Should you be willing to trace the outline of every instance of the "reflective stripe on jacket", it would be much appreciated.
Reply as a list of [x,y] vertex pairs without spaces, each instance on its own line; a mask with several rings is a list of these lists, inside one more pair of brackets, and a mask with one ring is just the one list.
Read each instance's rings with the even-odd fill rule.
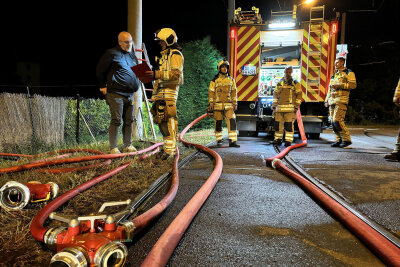
[[287,81],[283,77],[277,84],[273,94],[273,101],[272,106],[275,107],[277,112],[293,112],[294,110],[299,108],[302,100],[302,93],[300,85],[297,81],[292,79]]
[[161,100],[171,100],[176,101],[178,97],[179,85],[183,84],[183,68],[184,58],[182,54],[179,50],[175,49],[167,49],[161,52],[162,56],[159,61],[159,70],[155,70],[155,80],[154,89],[152,97],[152,101]]
[[[325,100],[329,105],[333,105],[341,103],[342,104],[348,104],[349,98],[350,90],[356,88],[356,80],[354,72],[344,67],[343,69],[335,71],[331,78],[329,86],[329,90]],[[338,89],[332,88],[332,85],[339,85]]]
[[209,101],[210,105],[213,105],[214,110],[226,110],[232,108],[237,105],[237,91],[236,84],[233,78],[227,74],[218,73],[210,83],[209,88]]

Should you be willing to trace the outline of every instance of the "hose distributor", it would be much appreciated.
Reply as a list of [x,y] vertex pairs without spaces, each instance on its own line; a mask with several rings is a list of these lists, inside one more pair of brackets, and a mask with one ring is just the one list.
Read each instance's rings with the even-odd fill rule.
[[40,202],[55,198],[59,191],[59,186],[52,182],[45,184],[36,181],[32,181],[27,183],[21,183],[14,181],[10,181],[0,188],[0,206],[8,210],[21,210],[29,203]]
[[98,212],[98,215],[94,215],[79,217],[71,219],[59,214],[52,212],[48,218],[60,221],[68,224],[68,228],[62,227],[49,228],[44,235],[44,241],[50,249],[58,251],[51,259],[50,266],[67,266],[71,267],[102,266],[124,266],[128,252],[126,247],[122,242],[131,241],[135,228],[132,222],[128,221],[118,223],[122,217],[133,212],[129,208],[117,213],[109,215],[101,214],[106,206],[129,205],[131,200],[116,202],[108,202],[104,203]]

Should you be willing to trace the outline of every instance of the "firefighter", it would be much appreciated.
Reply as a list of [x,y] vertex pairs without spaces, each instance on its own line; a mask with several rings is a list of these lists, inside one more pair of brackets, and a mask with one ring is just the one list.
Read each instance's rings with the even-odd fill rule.
[[325,106],[329,108],[329,115],[332,125],[336,140],[337,141],[330,146],[335,147],[346,147],[352,144],[350,134],[344,122],[345,117],[347,109],[349,98],[350,90],[356,88],[356,80],[354,72],[344,66],[345,64],[345,59],[342,57],[338,57],[335,62],[335,73],[332,75],[329,86],[329,90],[325,100]]
[[287,66],[285,69],[285,75],[277,84],[273,94],[273,101],[272,105],[275,119],[275,133],[274,144],[278,145],[282,144],[284,130],[285,132],[285,147],[290,146],[293,141],[294,127],[294,121],[296,117],[296,113],[301,104],[302,98],[302,93],[300,83],[292,78],[292,74],[293,70],[292,66]]
[[155,39],[159,44],[161,48],[161,57],[156,59],[158,66],[158,70],[152,71],[147,71],[146,75],[155,79],[153,94],[151,99],[154,101],[151,111],[154,122],[158,125],[164,141],[163,151],[160,152],[157,157],[165,160],[166,159],[174,155],[176,151],[178,128],[178,122],[176,104],[177,98],[178,98],[179,86],[183,84],[183,68],[184,58],[181,52],[181,48],[177,45],[177,34],[170,28],[164,28],[155,32]]
[[[384,158],[390,160],[395,160],[400,161],[400,130],[399,128],[399,133],[397,139],[397,141],[395,145],[395,148],[392,153],[385,155]],[[393,101],[396,106],[400,108],[400,78],[394,94]]]
[[225,60],[221,60],[217,65],[218,73],[210,83],[209,90],[209,110],[213,111],[213,115],[215,122],[215,132],[217,145],[221,145],[223,141],[222,132],[222,120],[225,118],[228,130],[229,147],[241,147],[237,143],[236,119],[235,112],[237,108],[237,88],[234,79],[229,74],[229,62]]

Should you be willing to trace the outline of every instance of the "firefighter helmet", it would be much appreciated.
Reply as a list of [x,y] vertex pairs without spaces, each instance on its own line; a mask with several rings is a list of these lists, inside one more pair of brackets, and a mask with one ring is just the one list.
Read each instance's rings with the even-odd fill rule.
[[217,69],[220,71],[222,65],[226,65],[227,69],[228,69],[228,71],[230,66],[228,61],[224,59],[220,61],[217,66]]
[[157,41],[161,40],[165,42],[168,45],[166,46],[170,46],[176,43],[178,38],[174,30],[170,28],[163,28],[155,32],[155,40]]

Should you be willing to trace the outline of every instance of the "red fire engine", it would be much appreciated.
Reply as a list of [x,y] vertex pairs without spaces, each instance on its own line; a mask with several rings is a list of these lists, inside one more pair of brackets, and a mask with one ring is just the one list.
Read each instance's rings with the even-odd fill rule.
[[324,6],[310,7],[310,17],[308,21],[299,22],[296,18],[296,9],[289,11],[271,12],[271,20],[267,23],[262,21],[258,8],[253,7],[251,11],[243,11],[239,8],[235,10],[234,22],[230,26],[230,49],[229,60],[231,67],[231,75],[235,79],[238,90],[238,99],[237,122],[240,135],[256,135],[260,132],[273,132],[272,107],[271,109],[273,91],[277,82],[284,76],[284,68],[289,65],[293,66],[293,78],[300,82],[303,94],[301,109],[306,133],[312,138],[319,138],[327,113],[323,103],[328,90],[329,80],[333,72],[336,53],[338,20],[324,20]]

